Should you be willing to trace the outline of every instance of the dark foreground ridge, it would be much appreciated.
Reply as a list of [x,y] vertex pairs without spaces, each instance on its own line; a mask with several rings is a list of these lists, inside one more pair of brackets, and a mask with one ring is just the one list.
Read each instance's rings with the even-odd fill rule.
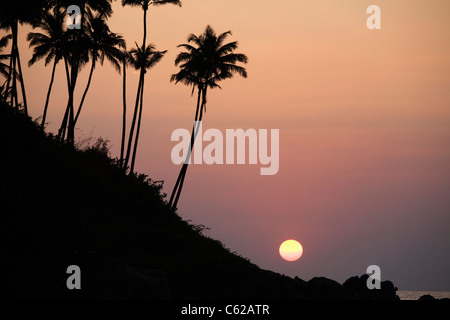
[[[161,193],[161,185],[143,177],[133,179],[123,174],[101,144],[83,151],[57,143],[28,118],[14,113],[5,106],[0,107],[1,188],[0,192],[1,214],[0,230],[2,247],[0,251],[0,267],[3,277],[0,293],[3,298],[30,298],[181,299],[376,299],[397,300],[395,286],[389,281],[383,281],[381,290],[369,290],[366,286],[367,275],[351,278],[342,285],[330,279],[319,277],[306,281],[261,269],[246,259],[229,251],[221,242],[202,235],[201,227],[189,224],[169,209]],[[66,285],[68,268],[72,264],[81,268],[81,290],[69,290]]]

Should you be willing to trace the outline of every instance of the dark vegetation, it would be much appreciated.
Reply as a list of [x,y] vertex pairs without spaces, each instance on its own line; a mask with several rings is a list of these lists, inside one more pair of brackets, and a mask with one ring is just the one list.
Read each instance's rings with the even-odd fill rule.
[[[245,259],[227,250],[219,241],[202,236],[200,226],[193,226],[184,221],[168,207],[161,194],[161,184],[153,181],[142,175],[135,179],[123,173],[115,161],[99,148],[88,148],[84,151],[75,150],[71,145],[57,143],[52,136],[47,137],[41,128],[24,115],[16,114],[7,106],[1,106],[0,111],[0,146],[2,154],[1,202],[2,220],[0,231],[2,238],[1,263],[8,276],[1,289],[7,297],[67,297],[91,295],[95,297],[146,297],[144,293],[153,292],[152,283],[155,282],[157,297],[185,298],[190,297],[216,298],[221,297],[280,297],[292,295],[294,291],[280,292],[283,280],[291,283],[292,279],[277,276],[277,285],[269,287],[263,277],[271,278],[272,273],[263,271]],[[82,271],[82,289],[77,292],[69,291],[66,286],[66,268],[72,264],[79,265]],[[115,289],[103,292],[98,287],[102,276],[112,278],[108,285]],[[139,285],[133,282],[135,277],[143,279]],[[148,290],[140,292],[140,287]]]
[[[312,299],[395,299],[395,289],[390,281],[383,281],[382,290],[370,291],[364,285],[367,277],[353,277],[343,285],[327,278],[314,278],[307,282],[262,269],[224,247],[222,243],[201,234],[203,226],[192,225],[182,219],[171,209],[161,193],[162,184],[149,179],[143,174],[134,179],[121,170],[117,159],[109,158],[104,139],[81,152],[69,144],[59,142],[24,115],[17,112],[4,104],[0,108],[0,143],[2,171],[0,200],[2,213],[0,263],[3,278],[0,293],[5,298],[148,298],[164,299],[223,298]],[[67,290],[66,283],[68,276],[66,270],[69,265],[77,265],[81,268],[82,290]]]
[[[33,48],[33,55],[28,64],[32,67],[38,60],[45,60],[45,66],[53,65],[40,127],[45,127],[56,70],[59,62],[64,65],[68,94],[68,101],[56,139],[71,145],[75,145],[75,129],[90,87],[95,68],[108,60],[123,77],[123,97],[122,128],[119,167],[131,176],[136,175],[134,170],[140,134],[146,74],[162,60],[167,51],[157,51],[154,43],[147,44],[147,15],[151,8],[169,5],[182,6],[181,0],[121,0],[122,6],[130,6],[142,9],[143,15],[143,43],[128,51],[125,39],[119,34],[112,32],[108,25],[108,19],[113,15],[112,0],[35,0],[31,6],[24,0],[16,0],[3,5],[0,14],[0,29],[10,33],[0,39],[0,73],[5,79],[0,82],[0,100],[8,104],[15,110],[28,116],[28,107],[18,44],[19,24],[30,24],[36,32],[28,33],[29,46]],[[188,42],[177,47],[185,49],[175,58],[175,65],[180,66],[180,71],[172,76],[170,81],[179,82],[192,87],[192,94],[198,89],[195,123],[201,121],[206,108],[208,89],[221,88],[219,82],[232,78],[236,74],[246,78],[248,71],[237,63],[247,64],[248,60],[246,55],[234,52],[238,47],[238,41],[225,43],[226,38],[231,35],[231,30],[217,35],[209,24],[201,35],[190,34],[187,38]],[[127,124],[127,105],[126,72],[127,66],[139,71],[139,82],[132,119],[129,130]],[[183,164],[170,197],[169,203],[171,208],[176,209],[183,186],[188,166]],[[76,97],[75,93],[80,71],[90,64],[89,77],[79,104],[75,103]],[[190,151],[192,150],[199,124],[192,127]],[[1,53],[12,39],[10,54]],[[79,13],[74,13],[75,7]],[[9,60],[9,64],[2,62]]]

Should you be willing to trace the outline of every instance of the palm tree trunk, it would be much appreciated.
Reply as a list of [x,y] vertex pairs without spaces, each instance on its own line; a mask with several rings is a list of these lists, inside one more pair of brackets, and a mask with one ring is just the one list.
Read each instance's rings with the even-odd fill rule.
[[174,198],[177,193],[180,181],[182,177],[183,167],[184,169],[184,163],[181,169],[176,181],[174,188],[173,188],[169,202],[169,207],[176,209],[173,206],[173,202]]
[[89,76],[86,88],[83,94],[78,110],[74,120],[74,127],[76,124],[81,111],[84,101],[90,86],[94,69],[95,69],[95,61],[93,61],[91,67]]
[[70,79],[70,74],[68,60],[66,56],[64,56],[64,62],[66,74],[66,78],[68,89],[68,94],[70,91],[70,86],[71,88]]
[[71,69],[71,89],[69,93],[69,111],[67,131],[67,141],[70,145],[74,146],[75,132],[75,123],[74,102],[74,98],[75,90],[78,74],[79,64],[80,60],[80,56],[78,54],[78,56],[75,60],[74,64]]
[[[4,101],[7,102],[8,95],[11,96],[10,97],[11,105],[12,106],[11,90],[9,90],[11,81],[12,77],[13,67],[13,51],[11,50],[10,56],[10,60],[9,71],[5,89],[5,94]],[[9,94],[8,93],[8,90],[9,92]]]
[[176,194],[173,205],[170,207],[173,208],[174,210],[177,208],[177,204],[179,200],[181,193],[182,187],[184,183],[185,178],[188,167],[188,164],[184,164],[181,171],[180,172],[180,176],[181,174],[180,180],[179,187]]
[[144,82],[145,79],[143,76],[140,98],[140,103],[139,114],[136,132],[133,154],[132,156],[130,170],[129,174],[132,176],[134,171],[135,160],[137,151],[139,137],[140,131],[141,122],[143,105]]
[[[69,94],[68,103],[66,108],[66,112],[60,130],[59,138],[61,142],[64,140],[66,131],[67,131],[67,142],[72,145],[74,144],[74,107],[73,109],[74,92],[76,84],[78,67],[78,62],[76,61],[72,66],[70,71]],[[68,68],[66,64],[67,71],[68,73]]]
[[124,154],[124,150],[126,131],[126,62],[124,58],[123,63],[123,107],[122,128],[122,135],[121,144],[120,159],[119,164],[120,168],[123,168]]
[[67,141],[70,145],[74,145],[74,131],[75,125],[74,120],[75,122],[74,115],[74,93],[76,82],[77,75],[78,63],[76,63],[76,68],[72,67],[71,88],[69,95],[68,107],[69,109],[68,119],[67,134]]
[[[169,201],[169,207],[172,207],[173,202],[174,198],[177,193],[179,186],[179,184],[183,176],[184,168],[185,164],[188,162],[190,154],[190,150],[186,157],[187,157],[181,169],[174,187]],[[196,111],[195,119],[192,131],[193,133],[195,129],[195,124],[198,119],[199,109],[201,98],[201,90],[199,86],[198,91],[198,95]],[[192,140],[193,134],[191,134],[191,146],[192,144]]]
[[50,96],[54,79],[57,62],[58,62],[56,58],[55,59],[52,71],[51,79],[48,90],[45,104],[44,109],[42,121],[41,126],[42,130],[44,128],[47,112]]
[[142,49],[146,48],[145,47],[147,31],[147,14],[148,8],[144,7],[143,10],[144,10],[143,25],[144,30],[143,35],[143,42]]
[[127,150],[124,164],[123,168],[126,170],[130,157],[134,132],[139,104],[139,99],[143,80],[144,74],[142,70],[141,69],[136,99],[134,112],[131,126],[128,141]]
[[206,110],[206,101],[207,91],[207,87],[206,87],[204,88],[203,89],[203,97],[202,106],[200,112],[199,120],[197,121],[201,122],[202,120],[203,115],[203,111]]
[[65,111],[61,125],[58,131],[57,141],[61,142],[64,141],[65,137],[66,130],[69,111],[68,105]]
[[[66,109],[63,119],[62,123],[58,132],[57,140],[59,141],[63,141],[64,139],[66,129],[67,125],[68,113],[69,110],[67,106]],[[64,60],[66,75],[67,85],[68,89],[68,93],[70,96],[71,84],[70,77],[70,73],[68,64],[68,60],[66,56],[64,56]]]
[[[169,206],[174,209],[176,209],[178,201],[180,196],[187,170],[188,166],[188,161],[192,151],[199,128],[202,116],[203,106],[206,100],[205,98],[206,90],[205,91],[199,87],[198,97],[197,104],[195,120],[191,136],[190,148],[185,161],[180,172],[170,198],[169,202]],[[201,110],[200,109],[200,101],[202,101]],[[198,117],[200,113],[200,118]]]
[[17,75],[16,68],[16,54],[17,38],[14,37],[14,29],[12,26],[13,41],[11,50],[12,68],[12,73],[11,94],[11,107],[14,109],[18,109],[18,101],[17,92],[16,85],[17,87],[16,76]]
[[25,115],[28,115],[28,111],[26,95],[25,85],[24,83],[22,70],[20,60],[20,56],[18,47],[17,42],[18,31],[18,27],[16,27],[15,38],[16,36],[16,55],[17,63],[19,74],[19,82],[20,80],[22,94],[24,111]]
[[[74,57],[72,66],[71,67],[71,74],[69,90],[68,111],[67,139],[68,143],[73,146],[75,137],[75,128],[74,105],[73,106],[74,99],[74,92],[77,78],[80,59],[80,55],[79,54]],[[85,28],[84,27],[84,21],[86,5],[86,1],[82,1],[81,6],[81,29]]]

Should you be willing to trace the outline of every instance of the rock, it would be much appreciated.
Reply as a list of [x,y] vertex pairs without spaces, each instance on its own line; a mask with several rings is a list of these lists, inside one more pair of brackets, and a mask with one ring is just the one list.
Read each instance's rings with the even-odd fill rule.
[[367,286],[367,280],[369,277],[366,273],[360,277],[356,276],[350,278],[345,281],[343,285],[344,287],[349,293],[353,299],[362,300],[400,300],[396,294],[397,289],[391,281],[382,281],[381,284],[380,289],[369,289]]
[[344,288],[348,291],[352,298],[352,299],[361,300],[367,300],[371,299],[371,293],[366,284],[365,280],[357,276],[353,276],[345,281],[343,284]]
[[335,281],[324,277],[315,277],[308,281],[306,285],[306,290],[305,299],[310,300],[346,300],[351,298],[351,296],[348,292],[342,285]]
[[399,298],[396,294],[397,289],[391,281],[387,280],[381,282],[381,289],[377,291],[379,301],[380,300],[399,300]]
[[432,296],[428,294],[425,295],[423,295],[417,300],[428,301],[435,300],[437,299]]

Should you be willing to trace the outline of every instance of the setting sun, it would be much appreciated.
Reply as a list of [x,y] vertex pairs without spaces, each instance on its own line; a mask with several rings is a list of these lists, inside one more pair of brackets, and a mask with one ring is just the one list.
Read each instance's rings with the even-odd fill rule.
[[285,240],[281,245],[279,249],[280,256],[285,260],[288,261],[295,261],[299,259],[302,255],[303,254],[303,250],[302,246],[298,241],[294,240]]

